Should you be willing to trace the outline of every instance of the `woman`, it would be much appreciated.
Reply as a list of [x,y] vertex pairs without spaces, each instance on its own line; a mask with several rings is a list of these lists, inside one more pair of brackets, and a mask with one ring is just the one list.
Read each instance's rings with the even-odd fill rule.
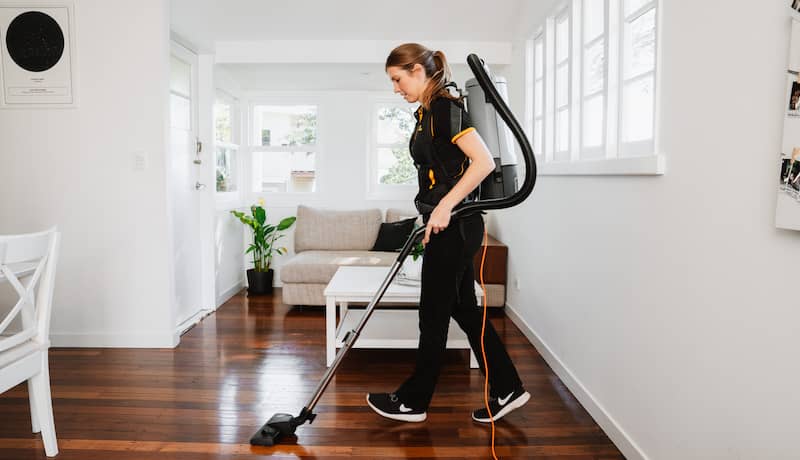
[[[423,260],[419,316],[420,338],[415,371],[394,393],[371,393],[366,396],[369,406],[379,414],[390,419],[412,422],[423,422],[441,369],[451,315],[464,331],[476,356],[481,356],[482,312],[477,306],[474,288],[473,256],[480,247],[484,234],[484,223],[480,213],[460,217],[452,223],[450,214],[458,204],[473,199],[476,188],[495,167],[493,158],[479,135],[471,125],[460,98],[450,93],[450,70],[442,51],[434,52],[418,44],[410,43],[395,48],[387,58],[385,68],[393,84],[394,92],[400,94],[407,102],[420,104],[416,114],[417,122],[410,141],[410,150],[418,171],[419,190],[415,203],[426,225],[423,243],[426,247]],[[499,419],[527,402],[530,396],[524,389],[518,374],[505,348],[491,324],[487,321],[484,340],[489,372],[491,418],[485,407],[471,413],[474,420],[487,423]],[[483,373],[483,362],[479,359]]]

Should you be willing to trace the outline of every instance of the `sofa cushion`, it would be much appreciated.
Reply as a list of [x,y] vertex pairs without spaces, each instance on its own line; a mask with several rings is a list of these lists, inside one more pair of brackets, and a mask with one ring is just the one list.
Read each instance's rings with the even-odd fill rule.
[[349,211],[323,210],[302,206],[298,206],[296,226],[294,236],[294,249],[296,253],[311,250],[332,250],[336,251],[349,250],[368,250],[372,247],[376,240],[382,220],[381,211],[376,209]]
[[281,269],[280,278],[283,283],[322,283],[327,284],[332,278],[339,266],[389,266],[397,259],[397,253],[372,251],[326,251],[310,250],[294,255]]
[[374,251],[399,251],[403,246],[414,229],[416,217],[395,222],[387,222],[381,224],[379,233],[375,244],[371,250]]
[[417,218],[416,225],[422,225],[421,222],[422,222],[421,217],[418,212],[414,210],[394,208],[388,208],[386,212],[386,222],[394,222],[407,219],[412,217]]

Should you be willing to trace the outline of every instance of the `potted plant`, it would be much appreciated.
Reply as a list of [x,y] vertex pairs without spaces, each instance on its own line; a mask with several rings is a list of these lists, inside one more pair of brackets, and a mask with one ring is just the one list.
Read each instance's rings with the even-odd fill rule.
[[296,217],[288,217],[283,219],[276,225],[268,225],[263,199],[250,207],[251,215],[232,209],[231,213],[243,223],[251,228],[253,235],[253,241],[244,254],[252,254],[253,260],[253,268],[247,270],[248,294],[271,294],[273,289],[273,278],[274,272],[271,266],[272,259],[275,253],[284,255],[287,251],[286,247],[277,247],[275,242],[286,235],[282,233],[294,224]]
[[410,257],[406,258],[404,262],[403,261],[402,271],[405,278],[412,281],[417,281],[421,280],[422,261],[422,257],[424,253],[424,246],[421,241],[420,241],[415,244],[410,253]]

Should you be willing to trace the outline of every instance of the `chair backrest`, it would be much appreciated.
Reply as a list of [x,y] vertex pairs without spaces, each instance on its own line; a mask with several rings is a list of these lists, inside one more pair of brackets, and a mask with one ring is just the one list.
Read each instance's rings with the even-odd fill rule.
[[[8,282],[18,296],[18,302],[0,320],[0,353],[31,339],[49,347],[49,327],[60,235],[55,228],[43,232],[27,234],[0,236],[0,282]],[[22,329],[14,334],[5,333],[9,326],[18,315],[21,319]]]

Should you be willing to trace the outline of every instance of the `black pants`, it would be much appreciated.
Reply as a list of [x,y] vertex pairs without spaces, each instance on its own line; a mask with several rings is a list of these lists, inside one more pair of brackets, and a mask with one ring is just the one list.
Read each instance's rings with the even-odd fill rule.
[[[415,371],[400,387],[396,392],[400,400],[416,409],[425,409],[429,406],[440,371],[446,346],[450,317],[452,316],[467,336],[471,347],[478,358],[481,370],[485,374],[481,351],[482,309],[477,306],[474,285],[473,257],[482,244],[484,233],[484,223],[480,213],[455,220],[443,231],[432,235],[424,253],[419,318],[420,337]],[[517,371],[491,323],[487,319],[484,340],[489,370],[490,393],[492,397],[503,396],[522,385]]]

